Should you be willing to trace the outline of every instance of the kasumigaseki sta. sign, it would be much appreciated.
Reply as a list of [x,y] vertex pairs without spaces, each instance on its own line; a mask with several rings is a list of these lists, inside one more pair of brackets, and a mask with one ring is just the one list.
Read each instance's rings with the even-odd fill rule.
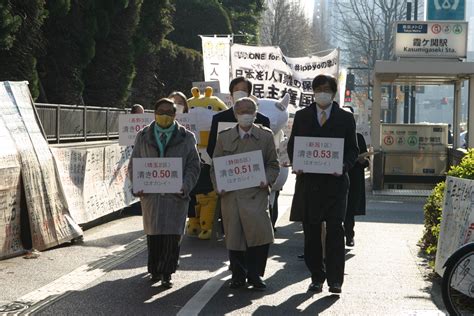
[[395,56],[400,57],[444,58],[466,58],[468,22],[422,21],[402,21],[397,23],[396,27]]

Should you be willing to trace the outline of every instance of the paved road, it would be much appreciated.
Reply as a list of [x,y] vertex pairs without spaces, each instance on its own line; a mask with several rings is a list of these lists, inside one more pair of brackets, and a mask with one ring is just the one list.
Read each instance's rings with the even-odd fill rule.
[[[146,274],[146,246],[141,229],[141,216],[115,216],[114,220],[85,231],[84,243],[59,247],[42,253],[38,259],[11,258],[0,262],[0,305],[40,315],[211,315],[292,315],[296,314],[349,315],[443,315],[439,308],[443,308],[439,294],[439,286],[427,280],[426,262],[418,256],[417,242],[421,236],[423,227],[423,199],[374,196],[369,196],[368,215],[357,218],[356,228],[355,247],[346,251],[346,276],[341,297],[330,295],[325,287],[323,293],[315,295],[305,292],[311,280],[303,262],[296,258],[302,251],[303,236],[301,224],[288,222],[289,212],[283,212],[278,222],[275,244],[271,246],[265,279],[268,285],[267,292],[258,292],[248,289],[231,290],[227,286],[229,275],[226,250],[222,241],[214,242],[185,238],[183,242],[179,270],[173,277],[175,285],[172,289],[166,290],[150,282]],[[292,201],[292,178],[279,198],[281,210],[287,210]]]

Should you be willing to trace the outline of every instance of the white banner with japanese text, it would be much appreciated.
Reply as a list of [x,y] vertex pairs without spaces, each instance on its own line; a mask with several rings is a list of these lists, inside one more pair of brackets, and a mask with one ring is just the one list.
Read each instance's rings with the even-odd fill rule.
[[[444,272],[444,265],[446,261],[458,248],[467,243],[474,242],[474,180],[464,179],[448,176],[446,182],[440,228],[440,233],[437,248],[435,264],[435,270],[441,277]],[[456,289],[467,294],[471,285],[474,280],[471,278],[466,278],[465,282],[459,282]],[[474,261],[470,262],[471,271],[474,271]]]
[[[0,165],[0,259],[6,258],[23,253],[23,249],[21,241],[20,205],[21,193],[20,166],[19,155],[13,140],[3,121],[0,113],[0,161],[2,162]],[[0,94],[0,102],[2,102],[2,97]]]
[[339,51],[336,49],[324,56],[315,56],[292,58],[284,56],[279,47],[275,46],[249,46],[237,44],[231,45],[231,76],[234,78],[239,76],[243,76],[249,79],[253,84],[253,89],[252,94],[259,98],[281,99],[287,92],[290,96],[290,103],[294,106],[292,112],[298,107],[309,105],[312,101],[313,94],[312,89],[312,80],[319,74],[329,74],[338,77]]
[[133,158],[133,191],[138,192],[143,191],[143,193],[178,193],[182,190],[183,179],[182,158],[178,157],[174,158]]
[[1,82],[0,87],[0,112],[5,126],[10,133],[20,156],[20,162],[22,181],[25,192],[25,197],[28,213],[33,248],[43,250],[71,240],[82,235],[82,229],[74,222],[69,213],[64,194],[60,188],[59,177],[56,171],[52,154],[36,119],[33,102],[26,82]]
[[222,37],[213,37],[201,36],[202,41],[203,61],[204,73],[205,81],[219,81],[220,85],[220,92],[227,92],[229,84],[229,76],[230,46],[231,40],[230,36]]
[[293,159],[293,170],[300,170],[304,172],[311,173],[331,174],[335,173],[342,174],[343,168],[344,139],[342,138],[303,137],[297,136],[299,137],[295,137]]
[[213,161],[217,186],[219,191],[224,191],[228,192],[247,188],[259,186],[262,182],[266,183],[266,178],[263,160],[262,151],[260,150],[213,158]]
[[145,127],[151,123],[154,119],[154,113],[144,113],[142,114],[119,114],[119,145],[125,146],[134,145],[135,139],[138,132]]
[[132,151],[132,147],[126,147],[116,144],[111,146],[83,149],[69,148],[51,148],[55,159],[62,187],[65,194],[69,210],[73,219],[78,223],[83,224],[94,220],[98,218],[124,208],[137,200],[131,193],[132,187],[128,174],[128,164]]

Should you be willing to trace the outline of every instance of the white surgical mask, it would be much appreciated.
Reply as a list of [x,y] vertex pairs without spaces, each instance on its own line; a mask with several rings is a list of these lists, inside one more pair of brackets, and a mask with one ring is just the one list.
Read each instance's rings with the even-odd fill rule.
[[233,99],[234,103],[238,100],[245,97],[248,97],[248,93],[245,91],[234,91],[232,94]]
[[255,116],[251,114],[244,114],[240,115],[235,115],[237,116],[237,120],[240,126],[245,128],[251,126],[255,120]]
[[316,92],[318,93],[314,93],[314,99],[316,103],[322,106],[326,106],[330,104],[331,103],[333,99],[333,95],[332,93],[322,92]]
[[176,113],[184,113],[184,106],[180,104],[175,104],[176,108]]

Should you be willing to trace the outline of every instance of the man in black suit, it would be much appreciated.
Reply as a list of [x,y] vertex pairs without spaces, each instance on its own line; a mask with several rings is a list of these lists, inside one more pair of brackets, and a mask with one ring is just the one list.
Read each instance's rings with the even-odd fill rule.
[[[233,108],[230,108],[226,110],[216,113],[213,117],[208,141],[207,152],[212,159],[213,155],[216,143],[219,122],[233,122],[237,123],[234,113]],[[251,93],[252,89],[252,83],[247,79],[243,77],[235,77],[230,83],[229,89],[234,104],[238,99],[245,97],[249,97]],[[269,118],[262,114],[258,112],[257,113],[255,124],[261,124],[266,127],[270,128],[270,123]]]
[[[304,238],[304,257],[306,265],[311,273],[312,282],[307,290],[315,292],[321,292],[324,281],[327,280],[330,292],[340,294],[344,275],[345,256],[344,233],[343,223],[345,216],[347,198],[349,186],[348,170],[354,165],[359,153],[356,137],[356,127],[354,118],[352,114],[340,108],[338,104],[333,101],[337,91],[337,82],[334,77],[327,75],[318,75],[312,82],[315,102],[296,113],[288,145],[288,154],[292,163],[295,138],[299,136],[333,138],[344,138],[343,169],[342,174],[326,174],[304,173],[300,170],[293,170],[297,175],[293,200],[291,209],[290,220],[303,222]],[[326,257],[324,262],[322,250],[321,225],[322,221],[326,221]]]

